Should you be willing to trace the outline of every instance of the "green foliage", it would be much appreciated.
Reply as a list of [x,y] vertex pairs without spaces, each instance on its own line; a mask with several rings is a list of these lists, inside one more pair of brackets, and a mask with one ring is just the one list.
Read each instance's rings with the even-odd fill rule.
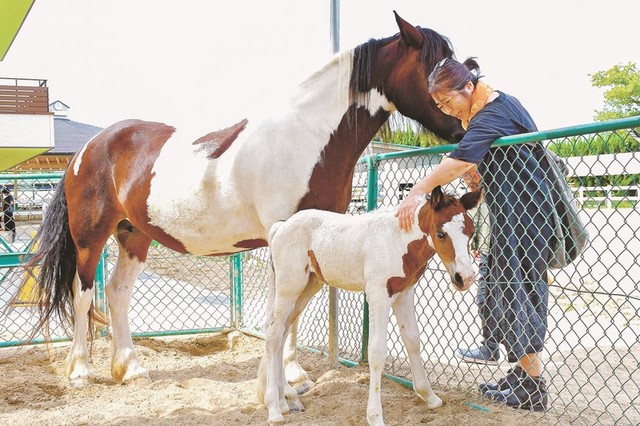
[[382,140],[386,143],[420,147],[429,147],[447,144],[448,142],[429,131],[423,128],[414,121],[399,114],[393,114],[391,118],[387,121],[377,133],[375,138]]
[[[640,141],[634,137],[632,131],[628,130],[620,130],[613,132],[606,132],[588,135],[575,136],[553,141],[548,145],[549,149],[557,154],[561,157],[580,157],[604,154],[611,154],[631,152],[640,152]],[[622,186],[636,185],[640,183],[640,175],[626,175],[619,175],[587,176],[571,178],[572,186],[582,186],[591,187],[615,185]]]
[[599,88],[608,88],[604,93],[604,109],[596,112],[595,120],[602,121],[633,116],[640,115],[640,70],[638,70],[635,63],[630,62],[625,65],[616,65],[605,71],[599,71],[589,76],[591,77],[592,85]]

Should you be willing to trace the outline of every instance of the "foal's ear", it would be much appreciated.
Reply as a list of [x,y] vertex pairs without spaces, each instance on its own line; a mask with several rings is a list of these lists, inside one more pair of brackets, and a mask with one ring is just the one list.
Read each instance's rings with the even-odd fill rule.
[[461,204],[468,210],[472,209],[478,206],[484,197],[485,191],[484,187],[481,186],[479,190],[467,193],[463,195],[460,199]]
[[394,11],[395,18],[400,31],[400,35],[405,44],[411,47],[417,48],[421,48],[424,42],[424,39],[421,32],[412,25],[403,19]]
[[436,186],[432,191],[431,195],[430,196],[429,201],[434,211],[436,211],[440,209],[443,205],[444,201],[444,194],[442,190],[441,186]]

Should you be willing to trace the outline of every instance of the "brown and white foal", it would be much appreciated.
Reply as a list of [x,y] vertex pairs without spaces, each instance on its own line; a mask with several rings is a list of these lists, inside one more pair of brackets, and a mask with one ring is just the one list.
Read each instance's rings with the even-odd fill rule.
[[[432,390],[420,356],[419,330],[414,309],[414,285],[423,274],[429,259],[437,252],[450,276],[455,290],[466,291],[475,280],[475,271],[468,247],[475,229],[468,211],[478,205],[483,195],[482,191],[468,193],[460,198],[445,194],[438,186],[416,211],[416,219],[410,231],[403,232],[393,212],[374,212],[358,216],[352,216],[317,210],[301,210],[286,221],[275,223],[269,232],[269,243],[273,265],[269,286],[269,300],[267,310],[266,349],[258,375],[258,398],[268,407],[268,424],[280,424],[284,422],[283,414],[290,411],[285,395],[286,384],[283,367],[283,348],[286,336],[291,325],[323,283],[346,290],[365,292],[369,306],[370,339],[368,348],[370,372],[370,386],[367,413],[368,424],[384,425],[380,397],[381,375],[387,353],[387,328],[390,307],[395,313],[402,338],[408,353],[416,393],[431,409],[440,406],[443,402]],[[289,391],[286,395],[292,408],[298,409],[302,407],[295,394]]]

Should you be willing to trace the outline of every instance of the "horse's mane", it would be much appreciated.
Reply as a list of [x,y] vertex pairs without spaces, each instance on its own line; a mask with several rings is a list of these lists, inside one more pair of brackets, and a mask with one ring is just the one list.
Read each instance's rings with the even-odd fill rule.
[[[358,46],[354,49],[353,60],[353,66],[350,83],[350,99],[353,100],[360,96],[366,96],[373,87],[371,68],[373,59],[379,49],[398,39],[399,33],[392,36],[381,39],[372,39]],[[444,57],[453,58],[453,49],[449,39],[430,29],[418,27],[417,28],[422,34],[425,40],[420,53],[420,59],[429,75],[439,60]]]

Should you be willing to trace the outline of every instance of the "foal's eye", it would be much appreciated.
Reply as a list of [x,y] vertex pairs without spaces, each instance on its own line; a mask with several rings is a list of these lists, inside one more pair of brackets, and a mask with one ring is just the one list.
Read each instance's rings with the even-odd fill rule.
[[436,233],[436,237],[441,240],[445,238],[446,236],[446,234],[445,233],[441,231],[437,231]]

